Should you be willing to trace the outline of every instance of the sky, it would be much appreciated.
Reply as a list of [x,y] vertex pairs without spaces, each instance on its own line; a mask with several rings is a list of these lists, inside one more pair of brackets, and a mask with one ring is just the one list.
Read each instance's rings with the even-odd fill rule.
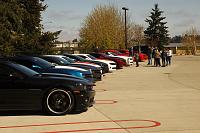
[[42,22],[45,31],[50,31],[54,32],[55,31],[62,30],[58,40],[63,41],[73,40],[74,39],[79,38],[79,30],[85,19],[94,8],[99,5],[106,5],[113,4],[117,6],[120,11],[122,7],[126,7],[130,10],[127,12],[131,19],[131,20],[137,24],[142,24],[146,29],[148,25],[144,20],[150,15],[151,9],[155,7],[153,6],[157,3],[160,10],[164,11],[162,16],[166,17],[165,22],[167,22],[166,26],[168,26],[169,33],[171,37],[177,35],[181,35],[188,30],[193,27],[200,31],[200,0],[45,0],[45,4],[49,7],[42,13]]

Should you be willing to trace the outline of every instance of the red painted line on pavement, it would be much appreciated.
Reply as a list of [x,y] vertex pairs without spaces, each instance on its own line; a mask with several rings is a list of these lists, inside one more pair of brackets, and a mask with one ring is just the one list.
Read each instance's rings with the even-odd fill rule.
[[122,122],[131,122],[129,121],[140,122],[138,121],[143,122],[150,122],[154,125],[146,126],[134,126],[128,127],[112,128],[103,128],[89,129],[73,130],[58,131],[42,132],[43,133],[59,133],[74,132],[79,132],[90,131],[88,132],[93,131],[103,131],[108,130],[106,131],[111,130],[109,131],[116,130],[130,129],[145,128],[151,128],[156,127],[161,125],[161,123],[155,121],[149,120],[115,120],[113,121],[100,121],[103,122],[119,122],[117,123]]
[[94,104],[114,104],[118,102],[119,101],[113,100],[95,100],[96,103]]
[[117,122],[115,123],[124,122],[149,122],[153,124],[154,125],[146,126],[137,126],[133,127],[117,128],[105,128],[99,129],[101,128],[95,129],[91,129],[75,130],[71,130],[61,131],[47,132],[45,133],[50,133],[67,132],[76,132],[87,131],[104,130],[115,130],[126,129],[143,128],[149,128],[158,126],[162,125],[160,123],[152,120],[112,120],[114,121],[108,120],[110,121],[94,121],[78,122],[73,122],[57,123],[41,124],[24,125],[12,126],[0,126],[0,129],[4,129],[19,128],[37,127],[49,126],[66,125],[73,125],[77,124],[77,125],[81,124],[85,124],[100,123],[106,123]]

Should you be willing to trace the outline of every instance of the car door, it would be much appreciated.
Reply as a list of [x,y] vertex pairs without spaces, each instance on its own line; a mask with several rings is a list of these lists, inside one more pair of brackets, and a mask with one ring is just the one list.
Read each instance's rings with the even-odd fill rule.
[[23,109],[26,109],[31,107],[35,107],[36,104],[31,104],[35,102],[31,102],[32,97],[35,95],[34,92],[36,93],[40,91],[37,91],[29,89],[29,85],[26,82],[26,80],[23,74],[13,69],[8,66],[0,65],[0,109],[3,110]]

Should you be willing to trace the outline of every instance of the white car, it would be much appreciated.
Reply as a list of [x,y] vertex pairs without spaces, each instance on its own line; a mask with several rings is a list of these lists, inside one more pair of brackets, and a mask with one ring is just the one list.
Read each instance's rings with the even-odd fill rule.
[[106,52],[105,54],[109,56],[121,58],[125,60],[126,60],[126,64],[129,65],[133,65],[133,58],[131,57],[125,56],[121,56],[116,54],[112,52]]
[[116,63],[114,61],[108,60],[98,59],[93,56],[89,54],[75,54],[73,55],[77,55],[87,60],[93,60],[101,62],[108,64],[109,70],[109,72],[113,72],[112,71],[116,70]]

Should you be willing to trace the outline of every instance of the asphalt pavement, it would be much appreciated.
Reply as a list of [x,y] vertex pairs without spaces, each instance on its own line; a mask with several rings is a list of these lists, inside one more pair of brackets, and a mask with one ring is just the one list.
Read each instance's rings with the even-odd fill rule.
[[96,83],[95,89],[96,91],[96,104],[86,112],[79,114],[73,114],[62,116],[47,116],[38,112],[14,112],[16,111],[8,112],[0,112],[0,133],[11,133],[15,132],[22,133],[58,133],[62,132],[101,133],[200,133],[200,56],[174,56],[172,59],[172,66],[162,67],[146,66],[147,62],[140,62],[140,67],[135,67],[135,65],[121,69],[105,75],[102,81]]

